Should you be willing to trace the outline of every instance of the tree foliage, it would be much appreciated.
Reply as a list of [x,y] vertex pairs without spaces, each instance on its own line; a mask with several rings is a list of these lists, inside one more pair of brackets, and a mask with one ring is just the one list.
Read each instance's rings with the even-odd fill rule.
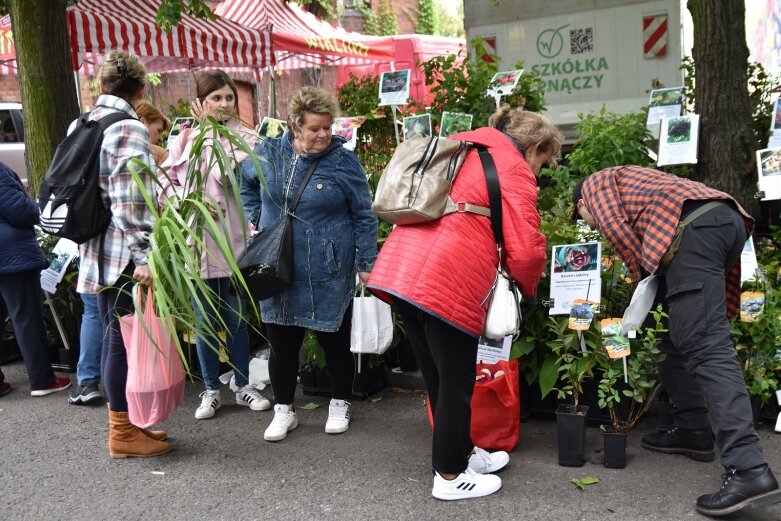
[[416,28],[416,33],[431,35],[437,34],[438,27],[437,12],[435,9],[434,0],[419,0],[418,17]]

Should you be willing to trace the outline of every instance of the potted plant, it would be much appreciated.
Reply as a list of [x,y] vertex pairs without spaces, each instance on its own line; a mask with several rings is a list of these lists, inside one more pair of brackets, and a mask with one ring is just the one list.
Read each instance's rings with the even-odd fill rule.
[[604,447],[604,465],[609,468],[624,468],[626,457],[626,435],[634,426],[646,410],[648,400],[656,386],[657,364],[664,356],[658,349],[659,340],[658,334],[664,331],[662,319],[666,315],[659,308],[650,312],[655,325],[639,331],[640,337],[629,341],[631,352],[626,358],[626,374],[624,374],[623,360],[611,358],[603,352],[597,357],[601,377],[598,383],[598,404],[601,409],[607,409],[612,422],[607,426],[602,426]]
[[558,458],[560,466],[582,466],[585,462],[586,415],[589,407],[579,403],[584,381],[592,376],[596,361],[595,352],[597,328],[592,322],[590,329],[582,332],[569,329],[567,317],[562,318],[550,317],[549,330],[554,338],[547,342],[550,352],[549,356],[544,360],[540,372],[540,387],[543,399],[549,392],[555,390],[559,399],[571,399],[572,402],[560,403],[556,412]]
[[[779,385],[781,361],[778,356],[777,342],[781,335],[781,308],[781,298],[776,291],[768,290],[765,294],[762,310],[754,316],[749,317],[744,315],[742,319],[732,323],[732,336],[737,348],[739,361],[741,365],[747,390],[752,402],[755,424],[759,422],[760,410],[772,400]],[[741,308],[746,307],[743,302]]]

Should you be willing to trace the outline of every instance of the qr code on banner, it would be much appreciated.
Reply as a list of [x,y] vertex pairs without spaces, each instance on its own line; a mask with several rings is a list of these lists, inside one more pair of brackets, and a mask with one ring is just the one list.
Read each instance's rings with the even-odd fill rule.
[[593,52],[594,48],[593,36],[593,32],[592,28],[587,28],[583,29],[576,29],[570,30],[570,50],[571,54],[580,54],[589,52]]

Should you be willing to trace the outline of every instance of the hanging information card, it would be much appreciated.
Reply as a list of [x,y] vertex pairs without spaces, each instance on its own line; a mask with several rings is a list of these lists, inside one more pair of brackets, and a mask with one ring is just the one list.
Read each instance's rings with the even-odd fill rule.
[[601,298],[601,282],[600,269],[601,243],[597,242],[588,243],[553,246],[550,285],[550,297],[553,302],[550,311],[550,315],[571,315],[571,311],[574,306],[578,306],[576,311],[582,315],[577,317],[581,322],[592,317],[585,316],[594,312]]
[[697,114],[677,117],[662,119],[659,142],[659,150],[657,162],[658,166],[668,165],[691,164],[697,164],[697,153],[699,118]]

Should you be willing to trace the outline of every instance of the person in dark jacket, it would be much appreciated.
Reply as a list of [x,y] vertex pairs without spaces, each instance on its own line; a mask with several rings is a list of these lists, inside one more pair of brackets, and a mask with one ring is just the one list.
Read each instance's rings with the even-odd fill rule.
[[[0,324],[5,323],[6,316],[10,316],[15,335],[27,370],[32,396],[43,396],[67,389],[72,384],[69,378],[55,376],[48,355],[48,344],[43,314],[40,272],[47,265],[47,261],[36,239],[34,227],[39,221],[39,207],[28,195],[18,175],[4,164],[0,162],[0,245],[0,295],[5,305],[5,312],[0,308]],[[11,387],[0,369],[0,396],[10,391]]]
[[[727,515],[748,506],[765,506],[781,501],[781,490],[762,451],[754,427],[750,402],[731,337],[729,319],[736,317],[739,306],[741,253],[755,222],[731,196],[697,182],[636,165],[602,169],[580,181],[573,190],[573,219],[581,218],[592,229],[599,231],[616,254],[626,263],[636,280],[654,273],[660,278],[656,300],[668,314],[668,332],[661,337],[660,349],[667,356],[659,366],[660,378],[675,405],[672,430],[643,436],[642,447],[656,452],[685,455],[697,461],[711,461],[715,458],[711,428],[715,434],[725,472],[723,484],[717,492],[700,496],[696,503],[697,512],[711,516]],[[682,232],[676,232],[681,221],[689,221]]]
[[[456,212],[433,221],[395,227],[381,249],[367,285],[373,293],[394,305],[401,318],[425,382],[434,419],[432,451],[432,466],[435,472],[432,496],[444,500],[468,499],[492,494],[501,488],[501,478],[492,474],[509,463],[509,455],[503,451],[490,453],[474,445],[470,432],[471,416],[470,401],[474,390],[478,340],[484,328],[486,313],[499,259],[489,217],[467,212]],[[504,244],[502,264],[525,296],[534,295],[546,262],[546,239],[539,231],[541,220],[537,210],[537,176],[542,166],[558,154],[562,139],[560,132],[547,118],[536,113],[520,111],[505,106],[490,117],[491,126],[449,137],[485,146],[494,161],[500,183]],[[475,148],[468,152],[449,193],[453,200],[489,207],[489,198],[483,168]]]

